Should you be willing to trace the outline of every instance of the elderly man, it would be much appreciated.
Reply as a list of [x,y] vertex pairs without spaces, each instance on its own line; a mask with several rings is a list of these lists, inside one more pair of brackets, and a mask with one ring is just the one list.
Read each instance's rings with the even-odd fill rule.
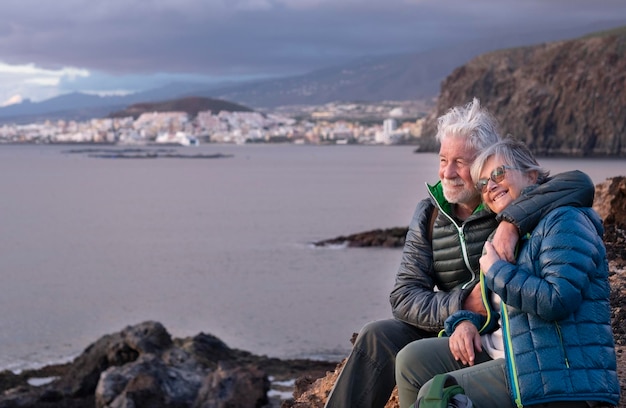
[[390,297],[394,318],[369,323],[361,330],[350,355],[330,394],[326,404],[326,408],[373,407],[384,407],[395,385],[394,368],[396,354],[407,344],[419,339],[436,336],[442,329],[446,318],[461,308],[486,315],[477,284],[480,257],[485,240],[497,228],[494,243],[496,249],[503,258],[514,262],[514,248],[519,237],[533,229],[544,214],[561,205],[592,206],[595,186],[588,176],[578,171],[564,173],[556,176],[527,195],[523,195],[497,217],[481,204],[481,198],[471,178],[470,168],[477,155],[484,149],[500,140],[498,125],[493,116],[475,98],[470,104],[453,108],[438,119],[437,139],[440,144],[439,161],[439,183],[428,187],[429,197],[418,203],[409,227],[400,267]]

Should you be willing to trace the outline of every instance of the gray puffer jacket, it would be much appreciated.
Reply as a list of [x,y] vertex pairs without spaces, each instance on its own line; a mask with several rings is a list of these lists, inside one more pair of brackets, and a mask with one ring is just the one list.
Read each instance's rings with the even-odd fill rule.
[[[419,202],[409,226],[401,262],[390,297],[393,317],[429,332],[436,333],[443,329],[446,318],[462,308],[463,302],[477,281],[479,268],[478,260],[481,254],[483,243],[497,225],[495,215],[480,205],[466,221],[460,221],[452,215],[451,206],[443,196],[441,183],[428,187],[430,197]],[[567,205],[579,207],[589,207],[593,204],[594,186],[590,178],[580,171],[570,171],[556,176],[527,194],[520,197],[498,216],[498,220],[503,219],[517,225],[521,236],[532,230],[543,216],[555,208]],[[436,205],[438,210],[432,233],[430,233],[430,219]]]

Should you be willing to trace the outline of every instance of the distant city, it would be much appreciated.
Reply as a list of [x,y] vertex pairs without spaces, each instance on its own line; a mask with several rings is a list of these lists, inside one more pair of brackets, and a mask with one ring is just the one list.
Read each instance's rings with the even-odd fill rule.
[[203,111],[192,117],[185,112],[156,112],[142,113],[139,117],[107,118],[96,118],[84,121],[59,120],[28,124],[6,124],[0,127],[0,143],[37,143],[41,144],[70,143],[136,145],[169,145],[192,146],[208,143],[232,143],[236,144],[255,143],[338,144],[379,144],[384,145],[417,143],[421,134],[421,124],[428,108],[423,103],[407,101],[387,101],[378,103],[333,103],[317,106],[288,106],[265,112],[221,112]]

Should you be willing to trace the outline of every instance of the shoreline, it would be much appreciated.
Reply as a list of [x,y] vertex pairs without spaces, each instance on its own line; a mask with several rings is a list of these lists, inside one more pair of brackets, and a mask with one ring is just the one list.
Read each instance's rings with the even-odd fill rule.
[[[281,359],[258,355],[242,350],[229,348],[218,338],[210,334],[200,333],[194,337],[173,338],[159,322],[147,321],[103,336],[90,345],[78,356],[70,361],[17,371],[0,370],[0,403],[11,401],[11,406],[18,407],[40,406],[40,402],[46,402],[45,407],[93,407],[98,396],[96,385],[102,382],[99,378],[112,370],[125,370],[125,366],[133,366],[143,374],[135,373],[131,375],[155,376],[165,366],[170,367],[166,372],[166,378],[172,372],[187,373],[182,376],[185,383],[199,374],[208,375],[225,370],[240,381],[245,383],[246,376],[257,371],[267,382],[266,394],[268,401],[264,408],[279,408],[284,401],[292,399],[298,382],[305,378],[312,382],[334,370],[339,362],[307,359]],[[182,386],[170,384],[171,389]]]

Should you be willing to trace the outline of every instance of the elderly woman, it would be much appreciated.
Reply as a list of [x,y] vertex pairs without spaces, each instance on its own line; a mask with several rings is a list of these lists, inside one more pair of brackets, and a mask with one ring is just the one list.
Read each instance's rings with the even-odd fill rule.
[[[488,311],[487,317],[468,311],[459,311],[447,318],[445,330],[448,336],[414,341],[399,352],[396,363],[396,376],[401,408],[408,407],[427,391],[433,376],[449,372],[463,388],[475,407],[588,407],[603,404],[618,404],[620,390],[616,369],[616,358],[610,318],[608,267],[602,236],[602,222],[591,208],[560,207],[548,213],[531,233],[520,242],[516,265],[500,259],[491,244],[487,242],[480,260],[483,301]],[[495,213],[499,213],[525,190],[534,188],[548,177],[548,172],[541,168],[525,145],[510,138],[491,146],[479,155],[472,166],[471,173],[485,205]]]

